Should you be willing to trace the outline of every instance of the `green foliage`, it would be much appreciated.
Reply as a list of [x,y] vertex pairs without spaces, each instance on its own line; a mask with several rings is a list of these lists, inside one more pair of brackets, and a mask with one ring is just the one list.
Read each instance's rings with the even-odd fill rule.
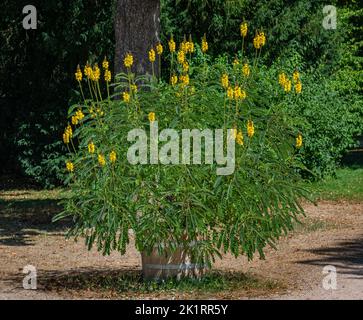
[[[303,212],[299,201],[308,195],[298,186],[299,178],[296,170],[302,166],[296,158],[295,139],[297,132],[290,124],[282,108],[270,100],[278,86],[274,78],[267,78],[265,72],[259,72],[257,61],[251,64],[251,73],[249,77],[242,73],[242,64],[231,66],[222,58],[213,63],[197,49],[196,60],[188,57],[190,82],[182,82],[181,77],[186,75],[174,56],[171,73],[180,76],[176,86],[152,78],[149,82],[146,77],[135,77],[132,73],[118,75],[115,83],[117,95],[125,91],[131,94],[131,101],[101,99],[97,89],[98,83],[90,82],[93,98],[70,108],[69,113],[71,118],[80,107],[85,116],[81,123],[74,129],[73,140],[80,142],[68,159],[74,164],[67,180],[72,190],[72,196],[64,202],[65,210],[56,219],[72,216],[76,224],[70,232],[69,236],[84,236],[89,249],[94,245],[106,255],[115,250],[125,253],[131,228],[135,235],[136,249],[149,252],[156,246],[161,254],[181,246],[197,261],[209,263],[223,252],[230,252],[236,256],[243,254],[251,259],[257,251],[262,258],[265,245],[274,245],[279,238],[293,228],[293,224]],[[150,112],[155,112],[160,131],[171,127],[180,133],[182,129],[220,129],[235,128],[237,136],[235,163],[235,169],[232,174],[224,176],[216,174],[217,164],[181,164],[130,164],[126,156],[128,149],[133,143],[127,140],[128,133],[135,128],[144,128],[148,133],[151,123],[147,117]],[[221,85],[221,76],[227,72],[229,76],[230,89],[234,91],[240,86],[247,91],[247,98],[229,99],[226,91]],[[247,121],[253,121],[255,132],[250,131],[247,126]],[[114,150],[118,156],[114,164],[109,157]],[[89,152],[88,145],[92,142],[95,146],[95,153]],[[136,94],[131,88],[134,82],[140,87]],[[159,142],[159,150],[167,144]],[[202,159],[207,151],[203,148]]]
[[70,101],[77,99],[73,88],[74,84],[73,79],[74,70],[79,61],[94,56],[113,56],[113,0],[108,0],[100,2],[92,0],[73,0],[66,3],[57,0],[37,1],[31,2],[38,10],[38,29],[25,31],[22,25],[22,9],[28,3],[24,1],[12,1],[4,0],[2,4],[0,27],[1,52],[0,57],[0,97],[1,117],[0,152],[3,172],[23,172],[41,184],[50,186],[60,181],[63,175],[59,165],[65,150],[59,142],[64,124],[64,117]]
[[331,200],[334,201],[338,200],[363,201],[363,169],[358,167],[346,167],[337,170],[336,177],[328,177],[318,182],[306,182],[306,187],[310,189],[315,199]]

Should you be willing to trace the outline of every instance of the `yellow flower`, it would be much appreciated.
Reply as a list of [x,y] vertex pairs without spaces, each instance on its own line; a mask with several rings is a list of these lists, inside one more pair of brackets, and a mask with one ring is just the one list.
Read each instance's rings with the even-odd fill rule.
[[98,162],[101,167],[104,166],[105,166],[106,162],[105,158],[102,154],[98,154]]
[[82,109],[78,109],[75,114],[79,121],[80,119],[80,121],[85,117],[82,111],[80,110]]
[[241,95],[241,89],[237,84],[234,89],[234,95],[235,99],[239,99]]
[[123,92],[123,101],[127,103],[130,101],[130,94],[127,92]]
[[90,142],[88,145],[88,151],[91,155],[92,154],[95,152],[95,146],[93,142]]
[[97,64],[95,64],[93,68],[93,75],[92,80],[97,81],[100,79],[100,70]]
[[66,164],[66,168],[68,172],[73,172],[74,170],[74,165],[71,161],[67,161]]
[[82,72],[79,65],[78,64],[77,69],[75,75],[75,77],[78,82],[82,81]]
[[78,117],[75,115],[71,117],[71,121],[73,125],[77,125],[78,123]]
[[69,144],[70,140],[69,134],[66,132],[64,133],[63,134],[63,141],[65,144]]
[[228,88],[229,86],[229,81],[228,74],[223,74],[221,78],[221,83],[223,88]]
[[242,131],[240,130],[236,136],[236,142],[240,145],[242,146],[244,144],[243,135]]
[[298,81],[295,85],[295,92],[298,94],[300,94],[302,90],[302,85],[301,81]]
[[234,67],[238,65],[239,65],[239,62],[238,58],[235,58],[232,64],[233,64]]
[[65,130],[65,133],[68,134],[69,138],[72,138],[73,134],[73,133],[71,125],[68,124],[68,125]]
[[109,158],[111,163],[115,163],[117,158],[116,152],[114,150],[110,152]]
[[243,71],[244,76],[248,77],[250,74],[250,68],[248,64],[246,63],[245,63],[242,68],[242,73]]
[[234,96],[234,91],[232,87],[228,87],[227,92],[227,97],[232,100]]
[[247,34],[248,28],[247,24],[248,23],[245,22],[241,23],[240,28],[240,32],[242,37],[245,38]]
[[104,76],[104,78],[106,82],[110,82],[111,80],[111,71],[107,70],[106,69]]
[[175,52],[176,48],[176,44],[173,38],[173,36],[171,36],[171,38],[168,43],[170,52],[173,53]]
[[191,35],[189,35],[189,39],[188,44],[189,51],[190,53],[194,53],[195,49],[194,44],[192,40]]
[[81,109],[78,109],[75,114],[71,119],[72,119],[72,123],[73,125],[77,125],[79,122],[80,121],[84,118],[84,115]]
[[109,62],[108,62],[106,57],[105,56],[102,64],[104,70],[108,70],[109,66]]
[[133,56],[129,53],[127,53],[124,59],[124,65],[126,68],[130,68],[133,64]]
[[171,85],[174,86],[176,85],[178,81],[178,78],[175,74],[171,76],[170,81]]
[[258,49],[262,48],[263,45],[264,47],[266,40],[266,38],[264,32],[258,32],[255,37],[254,36],[253,43],[255,48]]
[[286,74],[283,72],[279,74],[279,84],[284,87],[285,85],[285,81],[286,83],[287,78]]
[[202,44],[201,48],[203,53],[207,52],[208,48],[208,43],[206,39],[206,36],[205,33],[202,39]]
[[185,61],[185,52],[181,50],[179,52],[178,50],[177,59],[180,64],[183,64]]
[[163,47],[161,43],[158,43],[156,47],[156,51],[158,55],[161,55],[163,52]]
[[92,78],[92,74],[93,72],[91,67],[88,63],[88,61],[84,69],[84,73],[85,75],[88,79]]
[[155,50],[153,49],[152,48],[149,52],[149,60],[151,63],[155,62]]
[[148,115],[148,118],[150,122],[154,122],[156,118],[155,113],[154,112],[150,112]]
[[289,92],[291,91],[291,81],[288,79],[286,79],[284,85],[284,91],[288,93]]
[[293,74],[293,79],[294,83],[297,83],[299,79],[300,75],[298,71],[299,70],[295,70]]
[[252,120],[248,120],[247,127],[247,134],[249,138],[252,138],[254,134],[255,128],[254,130],[254,125]]
[[189,66],[188,62],[185,61],[183,64],[183,70],[184,72],[188,72],[189,70]]
[[303,139],[301,134],[300,132],[296,138],[296,148],[301,148],[303,143]]
[[134,93],[137,93],[138,91],[137,85],[135,84],[131,84],[130,89],[131,87],[131,91]]
[[190,79],[188,74],[184,75],[181,75],[179,78],[179,80],[182,84],[186,86],[189,85]]

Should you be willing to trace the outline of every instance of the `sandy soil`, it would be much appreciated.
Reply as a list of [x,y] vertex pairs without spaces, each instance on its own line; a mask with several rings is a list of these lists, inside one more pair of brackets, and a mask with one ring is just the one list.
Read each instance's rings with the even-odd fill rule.
[[[271,279],[283,284],[280,288],[268,291],[258,298],[279,299],[363,299],[363,203],[335,202],[321,202],[316,206],[309,204],[305,205],[307,215],[304,226],[298,227],[296,231],[280,241],[277,250],[266,248],[266,260],[255,259],[249,262],[243,257],[236,259],[228,255],[216,262],[214,269],[250,273],[262,279]],[[0,213],[0,299],[49,299],[102,298],[106,296],[95,290],[60,290],[59,282],[73,275],[85,274],[95,276],[103,272],[138,272],[141,267],[140,255],[131,246],[123,257],[117,253],[104,257],[95,250],[87,251],[82,240],[76,242],[63,238],[66,225],[49,223],[51,216],[58,209],[45,202],[44,207],[39,207],[20,216],[13,216],[3,210]],[[22,289],[23,267],[30,264],[37,268],[38,276],[38,290],[26,290]],[[324,278],[323,269],[327,265],[334,265],[337,270],[337,290],[324,290],[322,283]],[[189,294],[167,293],[135,295],[125,296],[110,293],[109,298],[190,298]],[[237,299],[256,298],[256,293],[245,291],[229,291],[211,295],[210,298],[229,299]]]

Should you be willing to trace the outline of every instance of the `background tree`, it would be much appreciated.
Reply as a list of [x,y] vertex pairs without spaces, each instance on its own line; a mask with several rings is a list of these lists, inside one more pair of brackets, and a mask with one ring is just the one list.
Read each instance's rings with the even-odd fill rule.
[[142,1],[126,0],[118,0],[117,3],[115,23],[115,38],[116,42],[115,59],[115,72],[118,73],[123,70],[123,59],[126,53],[131,53],[134,57],[134,62],[133,71],[139,74],[152,73],[150,62],[148,60],[148,52],[160,39],[160,0],[146,0]]

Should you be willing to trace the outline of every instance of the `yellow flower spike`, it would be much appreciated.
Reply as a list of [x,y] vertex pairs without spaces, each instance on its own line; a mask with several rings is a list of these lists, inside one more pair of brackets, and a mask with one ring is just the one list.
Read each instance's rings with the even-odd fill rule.
[[106,69],[104,75],[104,79],[106,82],[110,82],[112,78],[111,73],[111,71],[107,70]]
[[156,57],[155,50],[153,49],[151,49],[148,54],[149,56],[149,60],[151,63],[155,62]]
[[131,87],[131,90],[135,95],[138,91],[138,89],[136,84],[131,84],[130,89]]
[[82,72],[79,65],[78,64],[77,69],[75,75],[76,80],[79,82],[83,81],[82,80]]
[[181,50],[179,52],[178,50],[177,59],[180,64],[183,64],[185,61],[185,52]]
[[254,47],[257,49],[261,49],[263,45],[264,46],[266,42],[266,38],[264,32],[257,32],[253,40]]
[[67,161],[66,164],[66,168],[68,172],[73,172],[74,170],[74,165],[71,161]]
[[298,71],[299,70],[295,70],[293,74],[293,79],[294,83],[297,83],[299,81],[300,75]]
[[229,86],[229,81],[228,74],[223,74],[221,78],[221,83],[223,88],[227,89]]
[[108,63],[107,59],[105,55],[103,62],[102,61],[102,66],[104,70],[108,70],[109,66],[109,61]]
[[244,23],[241,23],[240,28],[240,32],[242,37],[245,38],[247,34],[248,28],[248,26],[246,22],[242,22]]
[[81,121],[85,116],[81,110],[82,109],[78,109],[75,114],[79,121],[80,120]]
[[65,133],[68,134],[69,138],[72,138],[73,134],[73,131],[71,125],[68,124],[68,125],[65,130]]
[[246,63],[245,63],[242,68],[243,75],[246,77],[249,77],[250,73],[250,68],[248,64]]
[[239,145],[243,146],[244,145],[243,134],[241,130],[237,133],[236,137],[236,141]]
[[150,112],[148,115],[148,118],[150,122],[154,122],[156,118],[155,113],[154,112]]
[[189,66],[188,62],[185,61],[183,64],[183,70],[185,73],[189,71]]
[[102,154],[98,154],[98,162],[101,167],[105,166],[106,162],[105,158]]
[[228,87],[227,91],[227,95],[228,99],[232,100],[234,97],[234,91],[232,87]]
[[173,38],[173,36],[171,36],[171,38],[168,43],[170,52],[173,53],[175,52],[176,48],[176,44]]
[[126,68],[130,68],[133,64],[133,58],[132,54],[128,53],[127,53],[124,59],[124,65]]
[[65,144],[69,144],[70,140],[69,135],[66,131],[64,134],[63,132],[63,141]]
[[100,70],[97,64],[95,64],[93,68],[93,79],[91,80],[96,81],[98,81],[100,78],[100,74],[101,76]]
[[71,121],[73,125],[77,125],[79,121],[78,122],[78,117],[75,115],[71,117]]
[[287,78],[286,74],[283,72],[279,74],[279,84],[284,87],[285,85],[285,81],[286,83]]
[[202,39],[202,44],[201,49],[203,53],[206,53],[208,50],[208,43],[206,37],[205,33]]
[[93,142],[90,142],[88,145],[88,151],[91,155],[92,154],[95,152],[95,146]]
[[291,91],[291,81],[288,79],[286,79],[284,85],[284,91],[287,93]]
[[176,85],[178,81],[178,78],[175,74],[171,76],[170,81],[171,85],[174,86]]
[[301,81],[298,81],[295,85],[295,92],[298,94],[300,94],[302,90],[302,85]]
[[238,57],[237,59],[236,57],[232,63],[235,68],[237,65],[239,65],[240,61],[239,63]]
[[189,35],[189,42],[188,40],[189,46],[189,51],[190,53],[194,53],[195,49],[194,43],[193,43],[191,35]]
[[241,99],[242,95],[242,91],[240,87],[237,84],[234,89],[234,97],[236,100]]
[[302,147],[303,143],[303,139],[301,134],[300,132],[296,138],[296,145],[295,145],[298,149]]
[[115,151],[113,150],[112,150],[109,156],[110,162],[113,164],[116,162],[117,156]]
[[158,55],[162,55],[163,51],[163,47],[161,43],[159,42],[156,47],[156,51]]
[[186,75],[182,75],[179,77],[179,81],[185,86],[189,85],[190,81],[189,75],[187,73]]
[[91,79],[92,73],[92,69],[88,62],[87,61],[86,67],[85,65],[84,72],[85,76],[89,79]]
[[247,127],[247,134],[249,138],[252,138],[254,134],[255,130],[254,128],[254,124],[252,120],[248,120]]
[[127,103],[130,102],[130,94],[127,92],[123,92],[123,101]]

